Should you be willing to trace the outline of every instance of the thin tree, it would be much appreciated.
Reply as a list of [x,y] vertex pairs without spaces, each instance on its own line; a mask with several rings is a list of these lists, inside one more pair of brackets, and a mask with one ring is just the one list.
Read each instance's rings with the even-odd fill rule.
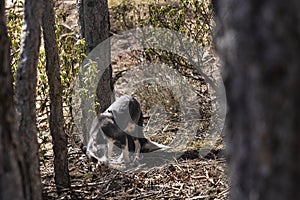
[[23,185],[23,189],[25,192],[25,199],[36,200],[42,199],[42,195],[40,175],[38,146],[37,137],[36,114],[36,95],[37,73],[37,69],[40,45],[41,25],[41,21],[43,5],[42,0],[25,0],[24,17],[22,34],[21,53],[17,70],[16,85],[15,91],[16,89],[17,108],[20,114],[18,135],[22,142],[24,152],[22,156],[24,157],[25,161],[24,171],[22,175],[27,183]]
[[258,199],[271,200],[300,199],[300,147],[300,92],[299,88],[300,82],[300,31],[299,27],[300,21],[300,4],[299,0],[282,1],[233,0],[218,1],[217,25],[218,29],[217,40],[218,51],[223,61],[226,89],[229,107],[227,136],[230,159],[230,176],[231,190],[230,197],[234,200]]
[[70,187],[70,180],[68,166],[68,159],[67,138],[64,129],[63,105],[62,100],[62,87],[60,74],[60,70],[58,50],[56,41],[55,28],[54,5],[52,0],[44,0],[44,10],[42,20],[42,24],[45,50],[46,54],[46,70],[48,78],[49,83],[50,107],[50,130],[53,141],[54,161],[54,166],[55,180],[56,186],[58,193],[61,193],[62,189]]
[[9,61],[9,39],[7,33],[5,18],[5,0],[0,0],[0,86],[1,84],[0,91],[0,164],[0,200],[9,200],[13,199],[17,200],[21,200],[25,199],[25,192],[23,187],[26,183],[23,178],[23,172],[24,160],[22,154],[22,150],[20,147],[20,139],[17,135],[16,118],[16,112],[13,97],[13,80],[11,71],[11,67]]
[[[109,13],[107,0],[78,0],[77,4],[79,13],[79,24],[81,37],[85,39],[86,45],[87,53],[91,52],[94,48],[102,42],[109,38],[110,30]],[[97,98],[96,101],[100,106],[96,107],[96,112],[100,113],[107,109],[111,103],[111,99],[113,96],[112,69],[110,64],[107,66],[101,66],[101,63],[110,63],[110,48],[109,45],[106,45],[107,51],[103,53],[105,55],[101,55],[102,60],[98,67],[99,70],[105,69],[104,70],[99,78],[96,93]],[[83,118],[88,119],[87,114],[84,108],[84,105],[82,105]],[[85,127],[86,122],[83,122],[83,132],[86,133],[88,132],[88,127]],[[86,138],[84,138],[84,144],[86,144]]]

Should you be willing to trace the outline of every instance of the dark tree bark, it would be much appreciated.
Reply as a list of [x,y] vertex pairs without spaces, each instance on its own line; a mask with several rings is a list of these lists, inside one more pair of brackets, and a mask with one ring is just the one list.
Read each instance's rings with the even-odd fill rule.
[[55,179],[56,187],[59,194],[63,188],[70,188],[70,180],[68,166],[68,159],[67,138],[64,129],[63,105],[62,100],[62,88],[60,74],[60,68],[59,63],[58,50],[56,41],[55,28],[54,5],[52,0],[44,0],[44,9],[42,21],[45,51],[46,53],[46,69],[49,83],[50,107],[50,130],[53,142],[54,160],[54,167]]
[[96,46],[109,37],[110,26],[109,19],[109,15],[108,4],[107,0],[78,0],[79,18],[80,33],[82,38],[85,38],[86,44],[87,52],[91,52]]
[[[95,47],[105,40],[109,38],[110,32],[109,12],[108,7],[108,1],[106,0],[101,1],[97,0],[79,0],[79,22],[81,34],[82,38],[85,38],[87,51],[88,53],[92,51]],[[112,70],[111,65],[107,66],[97,66],[100,68],[106,68],[99,80],[97,91],[97,101],[100,105],[100,107],[97,111],[98,113],[106,110],[110,106],[111,102],[111,98],[113,89],[112,80]],[[111,47],[107,46],[107,54],[103,57],[110,62],[110,48]],[[103,63],[107,63],[107,61],[102,61]]]
[[[81,37],[85,39],[86,43],[87,53],[91,52],[95,47],[105,40],[109,38],[110,30],[109,13],[108,8],[108,4],[107,0],[101,0],[103,1],[95,0],[78,0],[77,4],[79,13],[79,24]],[[102,63],[110,63],[110,48],[107,44],[107,52],[105,52],[105,55],[101,55],[102,60],[101,63],[98,63],[98,68],[102,75],[99,77],[99,81],[97,87],[96,94],[97,98],[96,101],[100,106],[96,108],[96,113],[100,113],[106,110],[110,106],[113,95],[112,70],[111,65],[107,66],[103,66]],[[84,108],[84,102],[82,105],[83,117],[88,115]],[[83,126],[83,132],[86,133],[88,132],[88,127]],[[86,137],[83,142],[86,146]],[[89,124],[84,122],[83,124]],[[83,118],[88,119],[88,117]]]
[[1,84],[0,91],[0,164],[0,200],[9,200],[13,199],[17,200],[21,200],[25,199],[25,192],[23,189],[23,184],[27,184],[23,180],[23,168],[24,160],[22,156],[21,157],[22,152],[20,148],[19,137],[17,137],[16,116],[16,112],[14,104],[13,95],[13,80],[11,71],[11,67],[9,61],[9,40],[7,34],[7,30],[5,20],[5,4],[4,0],[0,0],[0,86]]
[[21,53],[17,70],[16,87],[17,108],[20,113],[19,136],[22,142],[24,152],[23,156],[25,160],[25,164],[23,176],[26,184],[23,185],[25,192],[25,199],[38,200],[42,198],[41,183],[40,177],[38,148],[36,120],[36,95],[37,73],[38,57],[39,57],[41,18],[43,5],[41,0],[25,0],[24,20],[24,24],[22,32],[22,42]]
[[217,45],[219,53],[223,61],[226,88],[229,108],[227,136],[230,162],[231,200],[253,199],[274,200],[300,199],[300,147],[300,92],[299,88],[300,82],[300,31],[299,27],[300,21],[300,2],[296,0],[288,1],[228,0],[218,2],[217,25],[218,29],[217,36]]

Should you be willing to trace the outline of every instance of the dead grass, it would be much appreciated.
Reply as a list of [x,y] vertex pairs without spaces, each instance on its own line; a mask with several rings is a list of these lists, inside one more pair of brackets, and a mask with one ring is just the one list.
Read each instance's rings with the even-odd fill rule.
[[184,159],[175,160],[171,163],[144,171],[136,172],[132,170],[122,171],[110,168],[103,167],[99,168],[95,168],[94,164],[87,163],[85,156],[83,156],[79,149],[73,149],[70,153],[70,170],[72,181],[72,190],[66,190],[62,195],[57,196],[53,179],[53,172],[51,166],[42,166],[43,190],[44,199],[68,199],[72,200],[83,199],[136,199],[205,199],[221,199],[223,200],[228,199],[228,185],[226,177],[226,166],[224,158],[213,158],[215,159],[199,158],[193,159],[193,157]]
[[[144,4],[147,4],[155,2],[165,2],[165,0],[158,0],[160,1],[154,0],[129,0],[127,1],[125,0],[128,3]],[[125,1],[123,0],[108,0],[108,5],[111,6],[115,6],[119,4],[123,1]]]

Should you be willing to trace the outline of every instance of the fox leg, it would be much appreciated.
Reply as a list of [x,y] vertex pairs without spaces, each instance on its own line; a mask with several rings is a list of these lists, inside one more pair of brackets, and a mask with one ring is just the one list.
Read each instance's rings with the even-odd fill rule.
[[138,158],[139,160],[140,149],[141,151],[141,146],[139,141],[138,138],[134,138],[135,150],[133,160],[134,163]]
[[106,145],[108,145],[107,152],[107,157],[109,160],[112,156],[113,148],[114,145],[112,140],[108,140],[108,144]]
[[130,162],[129,153],[128,143],[128,139],[126,138],[125,142],[125,146],[123,148],[122,146],[122,151],[123,157],[125,162]]

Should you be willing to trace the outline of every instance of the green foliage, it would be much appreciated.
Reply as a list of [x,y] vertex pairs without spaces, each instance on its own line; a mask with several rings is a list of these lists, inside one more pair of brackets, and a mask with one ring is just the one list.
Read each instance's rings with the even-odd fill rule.
[[[81,86],[81,87],[78,92],[79,98],[77,99],[83,99],[87,102],[89,102],[89,105],[93,103],[91,102],[95,102],[95,95],[94,91],[96,91],[97,84],[98,70],[97,71],[98,65],[96,61],[90,60],[87,59],[83,66],[82,66],[80,70],[80,74],[81,76],[79,81]],[[88,112],[91,113],[95,113],[95,108],[100,105],[99,104],[95,104],[93,108],[89,108]]]
[[211,45],[211,34],[213,23],[212,7],[209,0],[188,0],[168,1],[162,2],[158,0],[148,4],[137,4],[133,2],[123,0],[120,4],[111,7],[111,20],[113,25],[112,28],[115,31],[126,30],[138,27],[149,26],[172,29],[187,36],[201,44],[201,45],[206,47]]
[[[37,72],[38,76],[37,83],[37,107],[38,133],[40,145],[45,145],[49,140],[48,134],[44,133],[49,131],[47,119],[48,119],[47,114],[49,111],[49,107],[48,92],[49,92],[48,83],[45,66],[45,51],[41,48]],[[6,13],[7,21],[8,35],[10,39],[11,45],[10,44],[11,64],[12,70],[15,80],[16,76],[16,73],[18,65],[21,48],[21,42],[22,38],[21,36],[22,32],[23,16],[23,8],[24,6],[22,1],[16,1],[12,2],[14,3],[8,8]],[[40,151],[41,155],[41,159],[42,161],[47,153],[44,151]]]
[[[56,26],[55,24],[57,44],[59,51],[59,60],[61,68],[61,79],[63,91],[62,98],[63,96],[63,101],[66,130],[71,132],[72,122],[72,108],[71,106],[74,80],[79,70],[79,64],[85,56],[85,44],[83,40],[78,39],[75,32],[63,24],[66,19],[66,12],[63,10],[56,10]],[[49,131],[47,120],[49,113],[49,86],[46,71],[46,61],[44,48],[41,45],[37,75],[37,106],[38,128],[39,138],[42,144],[49,137],[45,137],[45,132]],[[12,70],[15,78],[19,59],[21,44],[21,37],[23,17],[23,2],[16,0],[13,4],[7,11],[7,20],[8,32],[11,42],[11,50]],[[41,44],[43,45],[43,40]]]
[[73,123],[72,110],[72,97],[74,86],[75,79],[79,69],[79,65],[85,57],[85,43],[83,39],[78,39],[76,33],[63,23],[66,21],[66,12],[63,10],[56,10],[56,35],[57,43],[59,51],[59,61],[61,68],[61,80],[63,89],[63,93],[62,95],[64,104],[64,108],[66,130],[71,131]]
[[23,16],[22,11],[23,3],[19,1],[15,1],[12,6],[7,12],[7,23],[8,33],[11,43],[11,47],[10,45],[11,50],[12,68],[13,73],[15,74],[17,68],[20,51],[21,36],[22,26]]
[[[154,0],[153,2],[146,4],[137,4],[133,2],[123,0],[120,4],[111,7],[111,22],[113,31],[122,31],[140,27],[148,26],[171,29],[197,42],[205,49],[211,48],[212,44],[211,40],[213,23],[213,14],[211,2],[208,0],[184,0],[168,1]],[[168,52],[157,49],[147,49],[143,52],[143,57],[148,61],[158,61],[173,67],[180,71],[191,68],[191,63],[188,63],[185,59],[178,55],[173,54],[172,52]],[[170,45],[170,41],[159,41],[161,46],[166,45]],[[165,36],[161,38],[166,38]]]
[[160,27],[167,28],[174,30],[186,35],[204,46],[210,45],[211,38],[212,16],[212,11],[210,2],[206,0],[181,0],[177,3],[169,4],[162,5],[156,0],[156,2],[149,6],[149,18],[145,21],[147,25],[151,25],[156,27]]
[[133,28],[136,27],[139,22],[139,17],[140,13],[139,12],[139,8],[140,6],[135,4],[131,2],[128,2],[124,0],[120,3],[119,4],[112,7],[111,7],[110,11],[110,15],[111,23],[112,24],[111,29],[113,32],[117,32],[121,30],[128,30]]

